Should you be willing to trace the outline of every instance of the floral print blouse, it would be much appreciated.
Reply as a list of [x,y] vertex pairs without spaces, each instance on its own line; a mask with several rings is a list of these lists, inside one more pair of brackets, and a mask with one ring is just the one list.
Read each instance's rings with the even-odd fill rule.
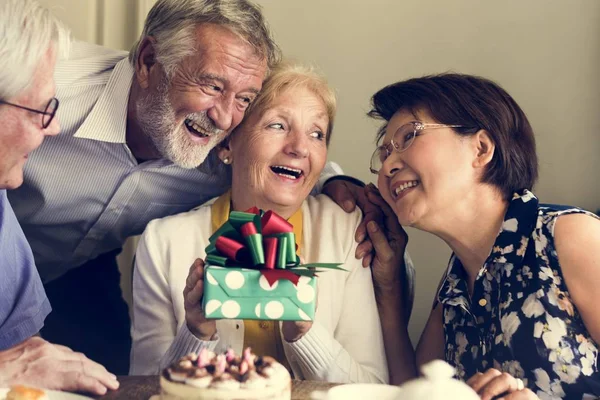
[[572,302],[564,280],[554,244],[554,223],[561,214],[584,213],[598,218],[593,214],[576,208],[538,204],[537,198],[530,192],[525,190],[513,196],[491,253],[476,278],[472,299],[469,294],[466,273],[461,263],[453,254],[449,263],[447,275],[438,294],[438,301],[442,304],[446,361],[455,367],[460,378],[466,380],[476,373],[494,368],[522,379],[525,385],[542,399],[591,399],[600,397],[600,373],[598,369],[598,346],[590,336],[576,307]]

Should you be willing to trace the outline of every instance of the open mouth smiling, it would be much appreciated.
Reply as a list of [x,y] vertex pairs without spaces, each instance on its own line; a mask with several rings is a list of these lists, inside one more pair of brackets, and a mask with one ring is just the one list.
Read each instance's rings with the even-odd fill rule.
[[272,171],[276,174],[288,179],[296,180],[302,177],[304,173],[303,172],[302,170],[290,167],[278,165],[275,165],[270,167]]
[[210,137],[210,134],[206,133],[202,128],[190,119],[185,119],[184,123],[189,132],[194,135],[202,138],[206,138]]
[[398,185],[394,188],[391,191],[395,199],[396,198],[402,197],[403,194],[410,189],[415,187],[419,185],[420,182],[417,180],[413,180],[411,181],[406,181]]

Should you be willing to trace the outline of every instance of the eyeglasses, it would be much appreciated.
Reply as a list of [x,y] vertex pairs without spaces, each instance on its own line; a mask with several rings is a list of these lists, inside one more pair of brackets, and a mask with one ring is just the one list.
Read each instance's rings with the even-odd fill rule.
[[400,153],[403,152],[409,148],[421,131],[427,129],[450,128],[459,128],[463,127],[462,125],[428,124],[415,121],[403,125],[397,129],[390,143],[379,146],[374,152],[370,161],[370,171],[374,174],[378,174],[385,161],[394,150]]
[[47,104],[43,111],[30,108],[16,104],[0,100],[0,104],[5,104],[39,114],[42,114],[42,123],[41,125],[43,129],[48,128],[55,116],[59,105],[59,101],[57,98],[53,97]]

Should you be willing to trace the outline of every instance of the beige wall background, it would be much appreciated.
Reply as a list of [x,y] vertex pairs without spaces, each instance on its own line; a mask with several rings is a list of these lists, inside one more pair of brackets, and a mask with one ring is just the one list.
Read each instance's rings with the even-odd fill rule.
[[[495,80],[511,93],[526,112],[536,132],[540,167],[540,179],[534,192],[545,202],[573,204],[590,210],[600,209],[600,0],[506,0],[499,2],[472,0],[300,0],[259,0],[279,44],[286,55],[316,65],[327,75],[339,98],[339,109],[329,158],[339,163],[347,173],[369,182],[373,178],[368,171],[368,160],[374,146],[374,136],[378,124],[365,116],[371,95],[385,85],[404,79],[425,74],[452,71],[481,75]],[[42,0],[72,27],[74,37],[112,47],[128,49],[141,29],[143,19],[154,0]],[[417,268],[417,293],[409,331],[415,343],[427,319],[435,288],[446,265],[450,252],[444,243],[429,234],[409,229],[409,249]],[[125,276],[124,288],[130,286]]]

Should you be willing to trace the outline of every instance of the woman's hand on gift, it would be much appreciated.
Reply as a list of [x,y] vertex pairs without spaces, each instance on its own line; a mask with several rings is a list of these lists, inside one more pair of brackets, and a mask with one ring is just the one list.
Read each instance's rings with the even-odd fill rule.
[[311,321],[282,321],[282,331],[285,341],[290,343],[296,341],[300,339],[312,328],[313,322]]
[[365,187],[365,191],[368,198],[371,202],[381,209],[384,215],[383,223],[378,224],[374,221],[370,221],[367,226],[367,230],[375,251],[373,260],[371,264],[374,284],[376,292],[384,295],[391,294],[397,295],[399,290],[401,290],[403,277],[405,276],[404,254],[408,240],[408,236],[399,223],[396,215],[390,207],[381,196],[375,185],[371,184]]
[[539,397],[529,389],[524,387],[523,381],[519,378],[516,378],[506,372],[502,372],[496,369],[492,368],[483,373],[479,372],[465,382],[480,396],[482,400],[500,399],[507,400],[539,400]]
[[184,298],[185,315],[187,326],[191,333],[195,335],[198,339],[207,341],[212,340],[216,332],[216,321],[212,320],[206,319],[202,308],[202,301],[204,281],[204,261],[197,258],[190,268],[188,276],[186,280],[186,285],[183,292]]
[[[311,329],[313,322],[311,321],[282,321],[282,332],[285,340],[290,343],[296,341],[300,339]],[[305,259],[301,256],[299,256],[300,260],[300,264],[306,264]],[[315,308],[315,312],[318,305],[318,295],[315,301],[316,301]]]

